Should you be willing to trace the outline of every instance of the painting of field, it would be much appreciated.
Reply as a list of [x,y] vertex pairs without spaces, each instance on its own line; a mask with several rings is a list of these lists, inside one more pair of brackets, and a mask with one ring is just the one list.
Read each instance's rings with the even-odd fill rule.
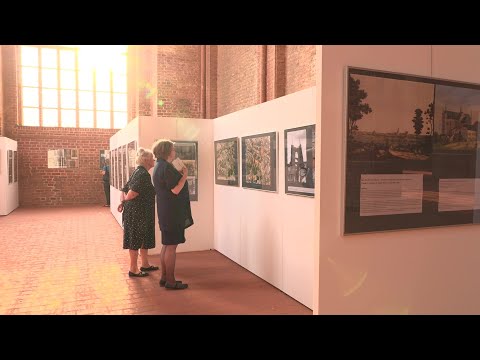
[[277,149],[277,145],[276,132],[249,136],[242,138],[242,186],[246,188],[251,188],[263,190],[276,191],[276,173],[277,169],[276,165]]

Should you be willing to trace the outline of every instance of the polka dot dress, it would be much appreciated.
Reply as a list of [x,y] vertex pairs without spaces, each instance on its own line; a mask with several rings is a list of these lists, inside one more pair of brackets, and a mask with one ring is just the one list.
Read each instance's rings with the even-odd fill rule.
[[155,190],[151,180],[151,176],[143,166],[138,166],[136,170],[132,175],[128,183],[122,190],[126,193],[130,190],[140,193],[137,197],[124,203],[124,210],[122,215],[124,230],[123,249],[138,250],[139,248],[150,249],[155,247]]

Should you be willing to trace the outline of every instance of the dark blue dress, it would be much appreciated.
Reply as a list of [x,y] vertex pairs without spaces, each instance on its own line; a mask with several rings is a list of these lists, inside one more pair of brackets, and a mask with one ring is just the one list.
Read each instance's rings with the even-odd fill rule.
[[174,167],[172,164],[162,159],[158,159],[153,170],[153,182],[157,197],[157,207],[159,226],[162,233],[162,245],[175,245],[185,242],[184,230],[194,223],[192,218],[188,186],[187,180],[178,195],[173,194],[171,190],[177,185],[182,176]]

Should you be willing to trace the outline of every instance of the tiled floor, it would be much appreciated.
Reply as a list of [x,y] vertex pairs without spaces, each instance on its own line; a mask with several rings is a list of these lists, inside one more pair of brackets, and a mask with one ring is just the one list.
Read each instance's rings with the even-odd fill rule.
[[[122,249],[122,230],[112,216],[109,209],[99,206],[67,208],[19,208],[7,216],[0,216],[0,243],[2,247],[0,254],[0,314],[296,314],[313,314],[311,310],[214,250],[197,252],[181,253],[177,255],[176,277],[190,284],[188,290],[170,291],[159,287],[160,271],[152,272],[150,276],[143,278],[128,278],[128,251]],[[159,255],[154,255],[150,257],[150,264],[159,265]]]

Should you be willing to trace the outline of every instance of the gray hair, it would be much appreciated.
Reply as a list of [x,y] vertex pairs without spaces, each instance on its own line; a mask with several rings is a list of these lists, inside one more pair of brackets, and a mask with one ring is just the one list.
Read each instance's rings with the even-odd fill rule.
[[139,148],[137,152],[136,163],[137,165],[141,165],[144,166],[146,161],[150,158],[153,158],[153,154],[150,150],[142,148]]

